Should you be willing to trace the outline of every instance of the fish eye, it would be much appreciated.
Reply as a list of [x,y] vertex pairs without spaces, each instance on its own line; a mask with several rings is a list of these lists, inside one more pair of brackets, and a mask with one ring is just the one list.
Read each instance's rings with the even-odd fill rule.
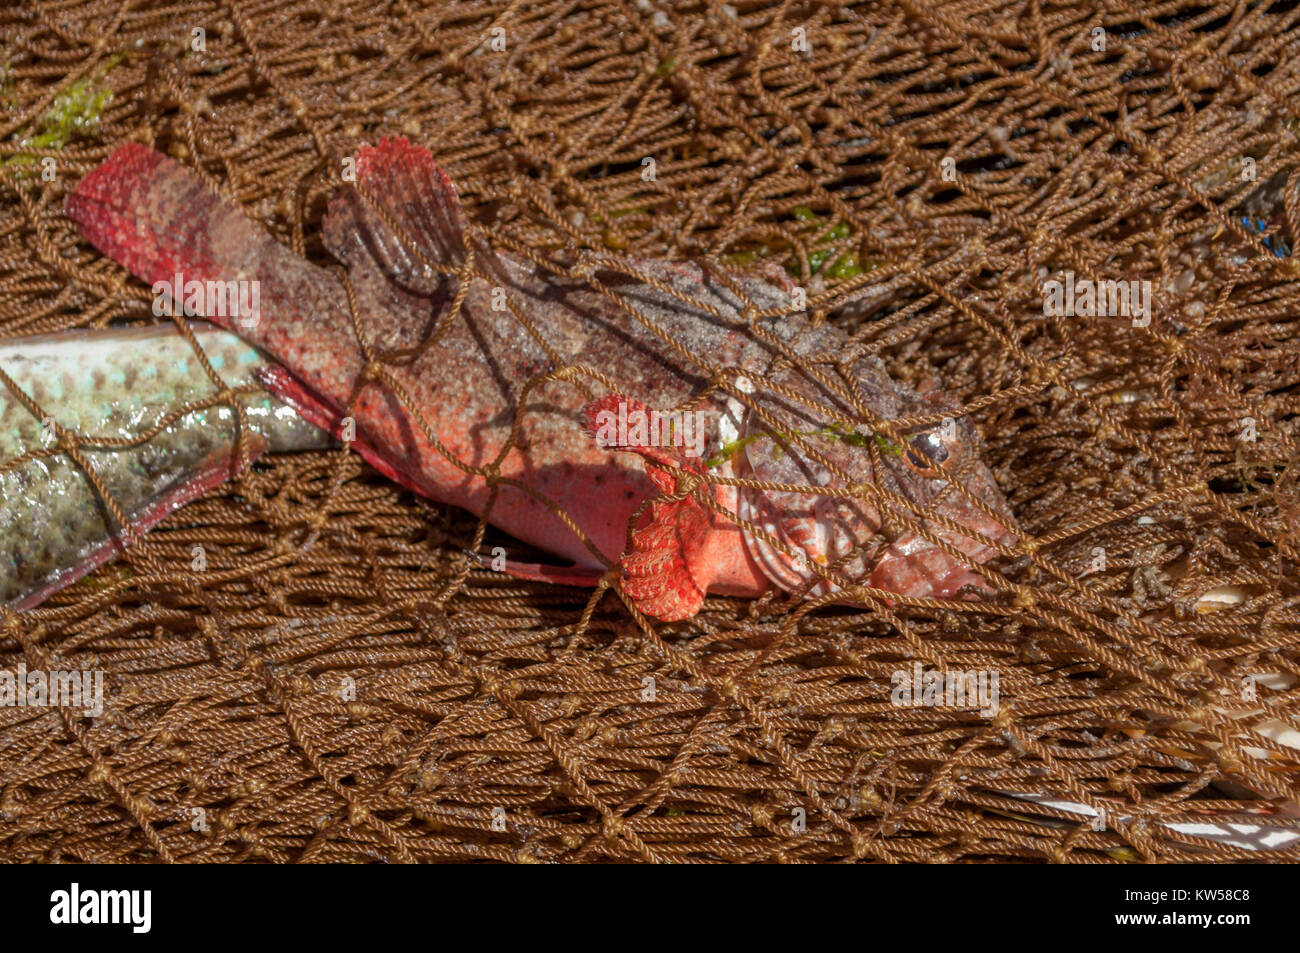
[[917,473],[930,476],[939,476],[949,458],[949,452],[942,439],[935,432],[925,432],[911,437],[905,446],[903,457],[908,466]]

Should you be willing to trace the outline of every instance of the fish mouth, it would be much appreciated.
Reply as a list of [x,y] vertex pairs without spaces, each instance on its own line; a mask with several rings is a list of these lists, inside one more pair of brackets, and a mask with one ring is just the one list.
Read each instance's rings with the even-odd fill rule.
[[913,598],[951,599],[957,597],[979,599],[994,595],[997,591],[974,568],[996,554],[996,550],[963,537],[954,541],[967,558],[959,559],[915,534],[906,534],[888,545],[881,551],[865,585]]
[[817,598],[830,593],[842,592],[856,583],[911,598],[982,600],[998,593],[975,568],[997,554],[996,550],[963,537],[956,544],[965,557],[960,559],[915,534],[908,534],[892,542],[863,547],[852,553],[852,540],[831,522],[803,517],[773,523],[746,517],[790,550],[791,554],[749,533],[745,535],[750,554],[768,580],[785,592],[797,592],[805,598]]
[[[740,491],[737,514],[772,540],[751,532],[743,534],[749,554],[766,578],[781,590],[813,599],[861,584],[910,598],[961,599],[982,600],[999,592],[975,568],[999,554],[995,544],[1013,545],[1017,536],[1010,527],[990,521],[971,526],[971,536],[928,524],[929,534],[961,554],[954,555],[911,528],[896,532],[883,531],[874,506],[854,497],[785,492]],[[979,539],[977,534],[985,534],[994,546]]]

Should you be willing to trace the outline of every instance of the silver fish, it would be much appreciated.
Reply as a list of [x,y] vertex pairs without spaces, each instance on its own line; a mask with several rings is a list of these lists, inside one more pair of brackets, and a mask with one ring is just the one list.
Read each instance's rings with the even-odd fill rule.
[[[167,415],[218,393],[188,341],[174,326],[69,332],[0,343],[0,368],[43,412],[38,418],[10,387],[0,385],[0,603],[19,609],[30,608],[121,552],[130,539],[83,469],[59,446],[59,428],[84,436],[133,440],[157,427]],[[81,452],[134,530],[140,533],[183,504],[239,471],[239,418],[228,402],[188,412],[146,441],[120,447],[82,443]],[[259,388],[237,395],[249,425],[248,442],[251,455],[328,447],[328,436]],[[231,389],[257,385],[257,371],[269,362],[264,354],[235,336],[208,325],[191,326],[211,365]]]

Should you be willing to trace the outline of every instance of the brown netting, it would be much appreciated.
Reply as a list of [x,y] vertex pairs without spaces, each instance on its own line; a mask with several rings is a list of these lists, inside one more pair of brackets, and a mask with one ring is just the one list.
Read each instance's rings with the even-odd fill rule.
[[[562,257],[584,249],[617,268],[623,254],[704,259],[738,269],[773,260],[802,274],[818,320],[837,321],[911,383],[935,376],[963,402],[1028,540],[995,563],[1004,594],[984,604],[905,600],[864,610],[714,598],[691,623],[655,624],[631,612],[615,594],[524,584],[472,566],[462,553],[480,540],[476,519],[415,499],[341,451],[273,457],[164,522],[123,558],[25,614],[6,613],[0,643],[5,666],[102,668],[109,711],[91,723],[57,710],[0,709],[0,834],[8,860],[1012,860],[1105,861],[1300,858],[1298,843],[1261,853],[1212,839],[1193,822],[1293,825],[1300,756],[1282,734],[1299,701],[1297,424],[1296,266],[1232,213],[1261,182],[1299,167],[1300,13],[1295,4],[953,3],[789,4],[188,2],[33,3],[0,12],[0,321],[7,336],[151,320],[149,289],[84,244],[62,212],[64,194],[118,143],[136,137],[190,164],[286,244],[322,263],[319,220],[344,158],[384,134],[426,143],[457,183],[472,220],[496,243]],[[1149,278],[1156,291],[1149,328],[1122,318],[1043,318],[1043,279],[1065,270],[1100,278]],[[934,669],[999,671],[1002,707],[994,719],[960,708],[891,706],[890,675],[917,662]],[[1294,241],[1300,212],[1292,198],[1278,214]],[[208,554],[200,582],[190,567],[195,543]],[[1068,803],[1106,812],[1104,831]]]

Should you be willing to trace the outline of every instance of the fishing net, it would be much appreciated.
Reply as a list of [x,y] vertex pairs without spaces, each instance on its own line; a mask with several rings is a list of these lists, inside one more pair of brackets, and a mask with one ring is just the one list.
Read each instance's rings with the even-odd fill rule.
[[[0,11],[0,323],[6,337],[152,321],[150,290],[87,246],[61,211],[64,195],[120,142],[137,138],[191,166],[291,249],[325,264],[319,222],[347,157],[384,134],[426,143],[457,184],[471,221],[495,246],[631,272],[630,256],[698,259],[737,271],[780,266],[807,290],[811,320],[839,325],[905,383],[939,379],[981,432],[984,456],[1017,517],[1022,538],[989,565],[997,595],[978,603],[905,598],[841,608],[791,600],[710,598],[696,619],[664,624],[635,613],[610,585],[591,591],[514,580],[473,563],[463,551],[525,550],[468,515],[409,495],[341,449],[270,457],[168,518],[117,561],[0,626],[5,667],[101,669],[107,710],[92,720],[62,709],[0,708],[0,839],[5,859],[39,861],[1189,861],[1300,858],[1296,834],[1300,484],[1297,480],[1296,201],[1300,25],[1295,3],[662,3],[181,2],[23,4]],[[1080,279],[1150,281],[1150,316],[1045,314],[1044,281],[1069,273]],[[894,705],[891,691],[916,671],[999,675],[996,713],[955,704]],[[1254,209],[1270,181],[1278,198],[1272,211]]]

